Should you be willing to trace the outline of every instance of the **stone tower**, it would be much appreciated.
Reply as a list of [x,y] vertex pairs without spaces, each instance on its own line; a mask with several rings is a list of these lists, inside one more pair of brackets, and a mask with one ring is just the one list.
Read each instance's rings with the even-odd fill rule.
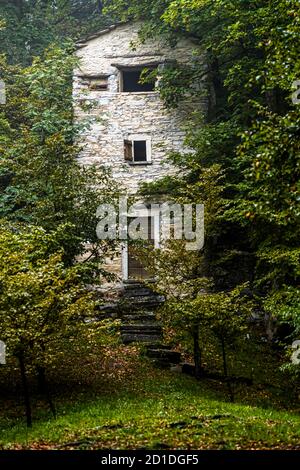
[[[143,43],[139,42],[138,34],[140,23],[127,23],[114,26],[93,36],[78,44],[77,55],[79,59],[79,65],[74,75],[74,91],[75,113],[77,121],[91,116],[96,118],[90,128],[82,134],[83,149],[80,156],[80,163],[84,165],[99,164],[110,168],[112,176],[130,194],[135,194],[141,182],[151,182],[175,171],[171,164],[165,161],[167,155],[171,152],[177,151],[182,153],[187,151],[184,145],[186,116],[185,111],[190,111],[191,103],[185,102],[176,110],[169,110],[164,106],[154,83],[140,83],[141,70],[167,66],[171,63],[190,64],[195,60],[201,60],[201,56],[195,53],[197,46],[188,39],[181,39],[174,48],[162,42],[150,40]],[[124,244],[120,250],[120,256],[109,262],[111,271],[119,275],[121,280],[146,276],[143,268],[131,257],[129,248]],[[159,218],[153,222],[155,246],[159,246],[160,231]],[[92,105],[89,110],[84,111],[79,104],[83,101]]]

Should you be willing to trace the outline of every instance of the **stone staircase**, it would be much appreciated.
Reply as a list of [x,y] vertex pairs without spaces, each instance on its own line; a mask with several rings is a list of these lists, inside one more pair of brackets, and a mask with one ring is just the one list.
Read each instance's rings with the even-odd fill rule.
[[136,281],[128,281],[124,283],[124,291],[120,306],[122,311],[122,316],[121,337],[124,344],[129,344],[134,342],[151,343],[159,342],[162,338],[162,330],[156,319],[156,315],[155,312],[164,301],[163,297],[156,294],[148,287]]
[[145,354],[157,365],[161,367],[169,367],[172,365],[180,363],[181,358],[179,353],[172,351],[170,347],[163,344],[162,328],[156,317],[156,310],[161,306],[164,301],[163,297],[153,292],[151,288],[138,281],[128,281],[124,283],[124,290],[122,298],[119,304],[122,322],[121,327],[121,339],[124,344],[141,343],[145,344]]

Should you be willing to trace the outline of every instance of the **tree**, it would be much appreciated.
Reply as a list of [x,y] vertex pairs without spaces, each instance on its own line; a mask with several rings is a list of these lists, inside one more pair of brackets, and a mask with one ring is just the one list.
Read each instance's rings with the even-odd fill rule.
[[[242,285],[229,292],[214,292],[211,285],[203,278],[201,289],[199,284],[198,294],[193,298],[186,296],[179,298],[178,296],[168,297],[166,302],[161,311],[160,316],[168,329],[175,329],[176,335],[182,335],[182,331],[186,331],[192,342],[192,348],[194,359],[196,378],[200,378],[203,373],[202,358],[204,346],[203,341],[208,338],[207,331],[212,332],[219,342],[223,364],[223,373],[228,385],[228,388],[231,401],[233,401],[234,397],[228,372],[227,352],[233,345],[236,339],[246,334],[253,307],[253,302],[251,302],[243,292],[246,286]],[[165,292],[165,290],[159,292]]]
[[[60,353],[62,340],[78,336],[82,342],[91,342],[95,333],[100,334],[103,324],[96,327],[84,324],[84,319],[93,316],[96,304],[93,294],[87,291],[82,274],[82,264],[66,268],[63,262],[63,250],[56,248],[59,244],[56,233],[52,232],[47,233],[41,228],[30,226],[13,226],[2,221],[0,236],[0,338],[6,343],[8,354],[18,359],[25,398],[27,424],[31,427],[32,419],[29,387],[27,377],[29,371],[36,370],[43,381],[43,385],[49,399],[50,396],[46,387],[45,372],[55,357]],[[54,404],[49,400],[52,410]]]
[[262,300],[262,305],[270,319],[277,319],[287,323],[293,328],[296,335],[299,330],[299,261],[300,257],[299,242],[299,159],[300,107],[292,102],[293,83],[298,80],[300,72],[299,63],[297,59],[299,38],[299,3],[292,0],[280,0],[274,6],[274,15],[276,19],[270,30],[268,42],[262,45],[266,52],[266,60],[262,75],[256,76],[256,82],[263,82],[263,89],[269,100],[265,106],[256,101],[257,117],[248,131],[243,134],[243,140],[238,153],[241,160],[248,163],[245,173],[244,197],[238,207],[248,221],[248,226],[257,255],[256,285]]
[[253,305],[242,292],[245,286],[241,286],[228,293],[224,292],[208,294],[197,298],[195,308],[205,316],[207,324],[214,333],[220,344],[222,355],[224,376],[227,380],[230,400],[234,402],[234,395],[228,375],[227,349],[232,347],[237,338],[245,335],[251,315]]

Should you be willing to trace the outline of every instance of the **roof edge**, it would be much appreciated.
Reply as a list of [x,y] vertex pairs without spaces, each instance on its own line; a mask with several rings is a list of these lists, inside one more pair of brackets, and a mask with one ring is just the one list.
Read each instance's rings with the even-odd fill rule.
[[87,43],[92,40],[109,33],[114,30],[123,25],[129,24],[132,21],[121,21],[123,22],[118,22],[104,29],[77,41],[75,45],[77,49],[83,48],[83,47],[87,46]]

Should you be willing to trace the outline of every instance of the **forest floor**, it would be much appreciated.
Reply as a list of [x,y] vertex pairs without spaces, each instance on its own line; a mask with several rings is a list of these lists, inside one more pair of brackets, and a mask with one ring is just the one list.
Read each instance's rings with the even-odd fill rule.
[[76,372],[68,367],[57,377],[54,367],[50,380],[58,415],[55,419],[51,416],[47,405],[37,392],[33,392],[33,427],[26,429],[21,393],[18,384],[12,396],[3,385],[4,377],[0,375],[2,405],[0,412],[0,449],[195,449],[300,449],[300,422],[299,409],[295,403],[287,406],[276,386],[263,386],[257,382],[252,385],[239,384],[234,386],[235,404],[229,401],[227,387],[222,381],[205,379],[198,381],[183,374],[154,368],[147,359],[140,359],[138,348],[118,347],[114,352],[110,351],[95,363],[82,363],[81,367],[71,360]]

